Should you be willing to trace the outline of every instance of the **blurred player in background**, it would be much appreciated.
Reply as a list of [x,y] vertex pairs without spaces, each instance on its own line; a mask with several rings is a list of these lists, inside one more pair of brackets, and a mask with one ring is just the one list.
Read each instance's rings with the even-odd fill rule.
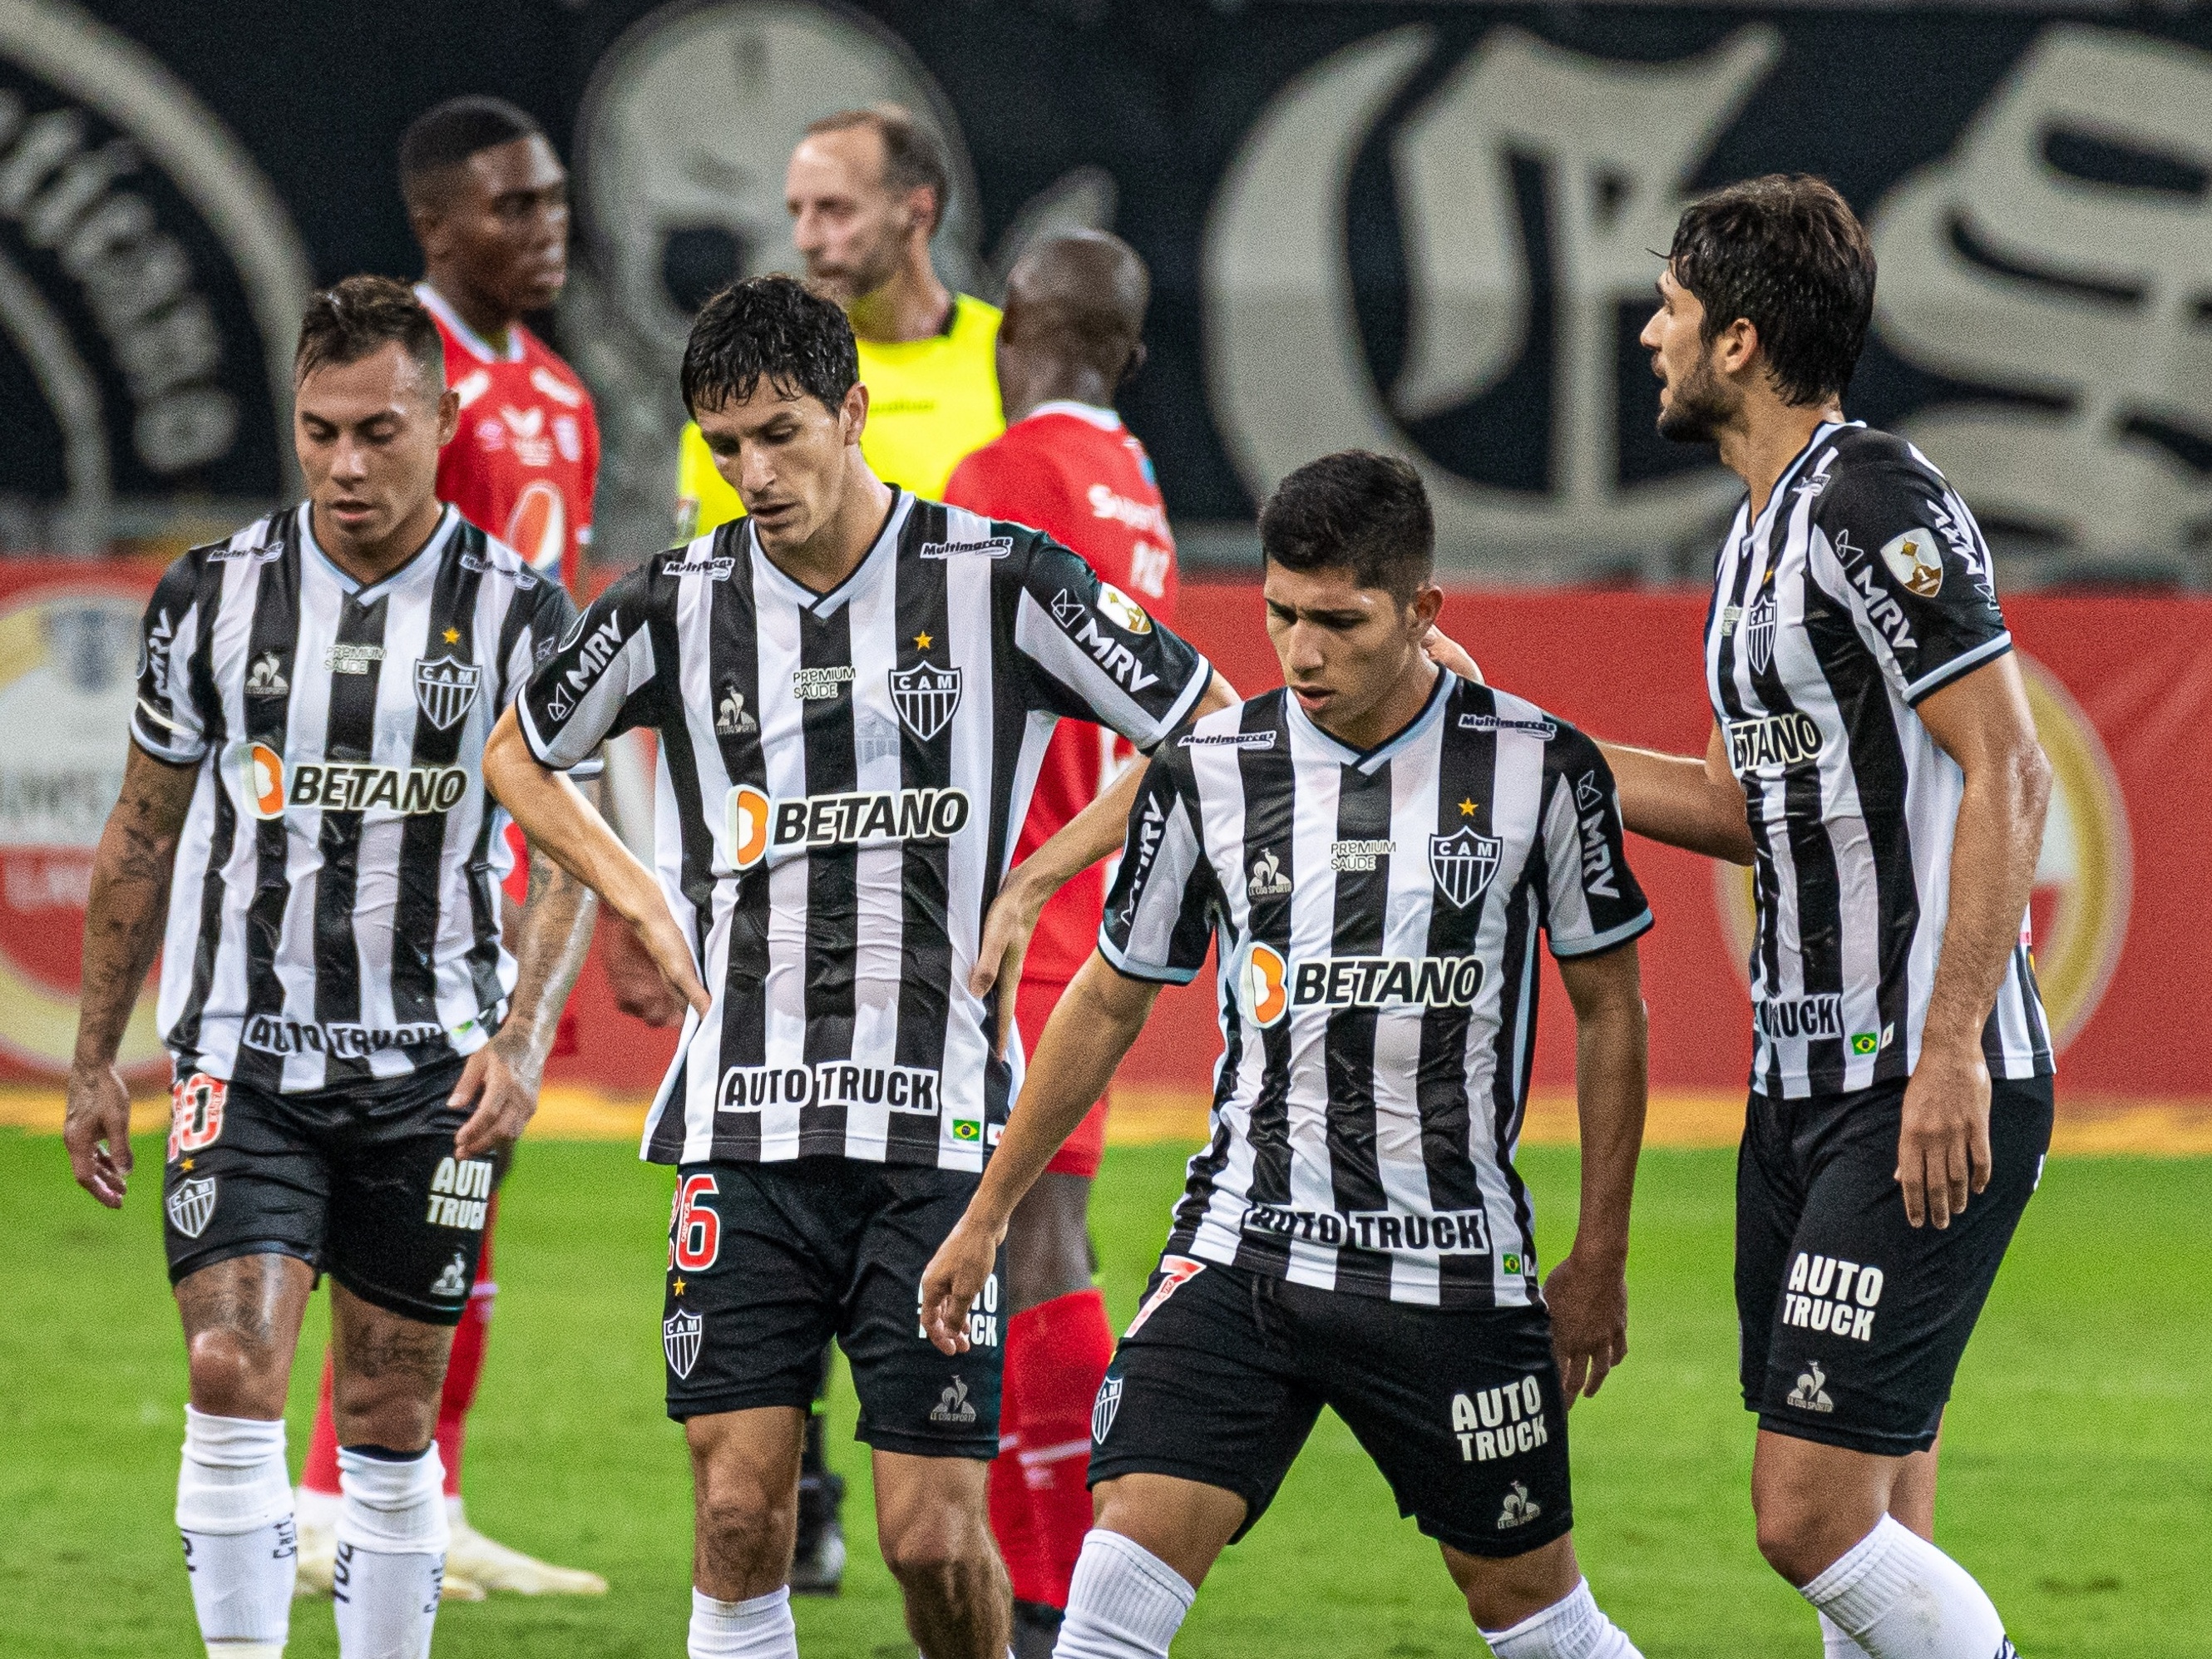
[[1674,757],[1607,745],[1631,830],[1756,869],[1757,935],[1751,965],[1755,1055],[1738,1176],[1736,1271],[1743,1398],[1759,1419],[1752,1492],[1761,1553],[1819,1611],[1830,1659],[2004,1659],[2014,1651],[1989,1595],[1933,1542],[1937,1436],[1956,1367],[2041,1170],[2053,1123],[2053,1057],[2025,924],[2051,782],[1979,530],[1958,494],[1912,445],[1844,417],[1841,405],[1872,316],[1876,270],[1866,234],[1842,198],[1821,180],[1775,175],[1723,189],[1682,215],[1643,339],[1662,386],[1658,431],[1678,442],[1711,443],[1748,488],[1719,553],[1704,653],[1715,723],[1705,757]]
[[[525,112],[499,99],[475,96],[450,100],[420,116],[402,137],[400,184],[426,269],[414,292],[437,323],[460,424],[438,457],[437,497],[514,549],[546,580],[573,591],[589,540],[599,445],[592,402],[580,377],[521,321],[553,306],[566,281],[568,218],[566,172],[544,133]],[[598,1594],[607,1588],[599,1575],[546,1565],[486,1537],[466,1522],[459,1487],[467,1419],[481,1374],[496,1285],[492,1273],[496,1197],[489,1210],[469,1305],[455,1336],[437,1425],[452,1524],[445,1593],[471,1600],[490,1589],[532,1594]],[[331,1371],[326,1360],[318,1413],[298,1496],[301,1590],[330,1592],[340,1478],[331,1409]],[[507,909],[520,901],[529,863],[511,824],[505,846]],[[572,1015],[562,1035],[574,1043]]]
[[435,1431],[453,1331],[469,1306],[495,1166],[531,1119],[553,1024],[588,943],[593,905],[577,883],[537,858],[519,930],[503,932],[485,866],[502,814],[483,785],[481,752],[496,716],[575,615],[566,593],[435,496],[437,456],[459,416],[430,315],[403,284],[364,276],[317,295],[303,322],[295,368],[294,438],[310,499],[176,561],[148,602],[125,781],[95,854],[65,1137],[78,1181],[111,1208],[122,1205],[130,1172],[129,1094],[113,1066],[118,1041],[158,948],[163,963],[158,1019],[176,1074],[163,1188],[167,1264],[186,1338],[191,1389],[176,1510],[202,1634],[212,1659],[276,1659],[288,1637],[296,1552],[283,1413],[309,1292],[329,1273],[342,1496],[334,1517],[338,1644],[344,1659],[417,1659],[428,1651],[452,1529]]
[[[1160,622],[1172,624],[1176,589],[1174,545],[1149,457],[1112,408],[1116,391],[1141,364],[1149,276],[1136,252],[1112,235],[1082,231],[1054,237],[1027,251],[1011,273],[996,354],[1008,430],[958,465],[945,493],[948,504],[1042,529],[1084,558],[1100,578]],[[1093,1285],[1087,1203],[1103,1148],[1108,1103],[1102,1097],[1015,1211],[1007,1237],[1008,1326],[999,1457],[991,1470],[991,1520],[1014,1586],[1016,1653],[1023,1659],[1048,1656],[1092,1510],[1085,1479],[1091,1408],[1112,1353],[1104,1299]],[[1024,957],[1017,1006],[1023,1040],[1033,1048],[1061,993],[1096,946],[1108,872],[1102,862],[1073,878],[1045,905]],[[1016,854],[1024,860],[1099,794],[1135,757],[1133,746],[1107,727],[1063,720],[1051,737]]]
[[[857,340],[861,378],[871,395],[861,451],[878,477],[937,500],[958,461],[1004,429],[994,354],[1000,312],[980,299],[949,291],[933,267],[930,242],[945,220],[951,176],[940,141],[902,107],[887,105],[834,114],[813,123],[789,161],[785,187],[794,239],[811,284],[845,309]],[[802,1594],[834,1594],[841,1581],[845,1553],[839,1516],[843,1480],[829,1470],[818,1419],[807,1435],[793,1589]],[[687,422],[680,439],[676,538],[684,542],[743,514],[739,495],[719,473],[696,422]],[[611,927],[603,939],[603,958],[618,1006],[656,1026],[680,1021],[682,1010],[627,927]]]

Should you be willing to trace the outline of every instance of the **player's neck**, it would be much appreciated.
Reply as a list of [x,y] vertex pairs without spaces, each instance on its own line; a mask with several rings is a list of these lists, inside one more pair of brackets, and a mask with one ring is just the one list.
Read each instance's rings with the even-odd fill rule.
[[1025,418],[1046,404],[1070,402],[1098,408],[1112,408],[1115,387],[1107,376],[1091,365],[1057,360],[1032,362],[1012,362],[1000,380],[1006,415],[1010,424]]
[[848,453],[849,472],[839,509],[816,535],[797,548],[781,553],[763,549],[771,563],[817,595],[830,592],[848,579],[866,558],[884,528],[896,495],[891,488],[877,478],[854,448]]
[[948,324],[953,302],[951,293],[936,276],[924,246],[918,259],[909,258],[890,281],[869,294],[857,297],[848,311],[856,337],[878,343],[897,343],[925,339],[943,331]]
[[432,264],[423,278],[449,306],[468,328],[495,352],[505,353],[509,348],[509,331],[518,319],[507,313],[500,303],[469,284],[459,272],[451,265]]
[[1417,648],[1389,692],[1368,710],[1354,719],[1340,723],[1331,720],[1326,709],[1314,721],[1322,731],[1347,746],[1364,754],[1390,740],[1419,716],[1432,692],[1440,669]]
[[1764,512],[1781,476],[1808,443],[1820,425],[1844,419],[1839,403],[1832,401],[1818,406],[1794,405],[1765,401],[1747,404],[1741,418],[1718,434],[1719,458],[1724,465],[1741,477],[1749,491],[1752,516],[1755,519]]
[[319,505],[311,505],[309,520],[316,544],[334,565],[366,588],[376,586],[408,563],[434,535],[445,509],[434,495],[428,495],[386,536],[372,542],[357,541],[328,521]]

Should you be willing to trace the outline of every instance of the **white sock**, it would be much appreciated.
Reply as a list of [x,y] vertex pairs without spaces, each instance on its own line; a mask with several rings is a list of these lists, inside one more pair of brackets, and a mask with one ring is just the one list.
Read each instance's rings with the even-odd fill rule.
[[1096,1527],[1086,1534],[1073,1577],[1067,1608],[1054,1651],[1054,1659],[1165,1659],[1174,1636],[1194,1600],[1195,1589],[1164,1562],[1127,1537]]
[[262,1659],[281,1654],[287,1638],[297,1560],[291,1496],[286,1468],[284,1422],[204,1415],[188,1405],[175,1511],[203,1640],[216,1659]]
[[1800,1592],[1872,1659],[2013,1659],[2014,1653],[1996,1607],[1969,1573],[1934,1546],[1886,1515],[1870,1533]]
[[713,1598],[694,1587],[686,1659],[796,1659],[798,1650],[788,1587],[749,1600],[732,1601]]
[[317,1528],[325,1531],[334,1529],[343,1499],[339,1494],[322,1492],[303,1486],[295,1489],[294,1495],[295,1514],[297,1523],[301,1528]]
[[438,1606],[449,1531],[442,1490],[443,1469],[434,1443],[419,1455],[401,1459],[344,1446],[338,1450],[343,1501],[336,1528],[337,1550],[334,1574],[337,1626],[342,1659],[425,1659]]
[[1596,1605],[1585,1578],[1565,1597],[1506,1630],[1480,1632],[1498,1659],[1642,1659],[1638,1649]]
[[1823,1645],[1823,1659],[1864,1659],[1865,1651],[1824,1612],[1818,1615]]

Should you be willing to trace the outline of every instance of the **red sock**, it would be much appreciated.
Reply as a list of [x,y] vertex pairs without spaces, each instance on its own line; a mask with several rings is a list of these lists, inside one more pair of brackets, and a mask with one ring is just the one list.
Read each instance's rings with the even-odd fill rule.
[[1009,1573],[1014,1597],[1026,1601],[1039,1599],[1044,1582],[1042,1560],[1018,1455],[1021,1440],[1020,1396],[1018,1375],[1010,1363],[1004,1368],[1000,1406],[1000,1451],[988,1469],[989,1523]]
[[446,1372],[435,1435],[445,1472],[444,1494],[449,1498],[459,1496],[461,1465],[468,1413],[472,1406],[483,1364],[488,1328],[497,1288],[493,1275],[493,1231],[496,1219],[498,1198],[495,1194],[489,1207],[477,1271],[470,1297],[456,1332]]
[[[445,1470],[445,1492],[447,1498],[459,1496],[460,1464],[468,1412],[472,1404],[483,1366],[487,1331],[496,1287],[492,1277],[491,1233],[496,1216],[497,1197],[490,1200],[474,1285],[456,1333],[447,1370],[435,1434]],[[309,1491],[337,1498],[340,1493],[337,1439],[331,1407],[333,1373],[331,1356],[326,1351],[319,1386],[317,1412],[301,1482]]]
[[1006,1370],[1010,1385],[1021,1402],[1019,1457],[1038,1570],[1031,1591],[1024,1591],[1017,1579],[1016,1595],[1065,1608],[1073,1569],[1093,1519],[1093,1506],[1085,1480],[1093,1404],[1111,1358],[1113,1342],[1102,1293],[1095,1289],[1065,1295],[1017,1315],[1009,1322]]

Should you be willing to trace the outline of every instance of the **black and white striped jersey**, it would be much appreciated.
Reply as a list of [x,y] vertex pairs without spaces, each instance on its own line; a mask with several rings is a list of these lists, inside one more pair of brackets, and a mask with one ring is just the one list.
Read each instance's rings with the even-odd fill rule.
[[1316,1286],[1442,1307],[1530,1304],[1539,1285],[1529,1198],[1511,1163],[1526,1099],[1537,1011],[1537,933],[1563,958],[1616,949],[1650,928],[1652,916],[1626,862],[1613,780],[1593,742],[1527,702],[1442,672],[1421,714],[1388,744],[1360,755],[1326,733],[1281,690],[1205,717],[1154,758],[1144,781],[1097,946],[1110,964],[1131,977],[1187,983],[1218,939],[1218,1006],[1225,1048],[1216,1067],[1210,1144],[1192,1159],[1168,1249]]
[[421,552],[380,584],[364,588],[319,549],[306,505],[265,518],[170,565],[145,611],[133,740],[158,761],[200,768],[172,880],[157,1020],[179,1067],[289,1093],[395,1077],[483,1047],[504,1016],[516,969],[501,945],[498,881],[508,865],[501,813],[482,785],[481,753],[498,716],[574,615],[566,592],[448,507]]
[[[1756,522],[1744,502],[1720,550],[1705,640],[1708,690],[1735,775],[1743,786],[1755,848],[1756,936],[1749,963],[1754,1037],[1752,1087],[1784,1097],[1844,1092],[1908,1076],[1917,1061],[1944,928],[1963,775],[1914,711],[1923,698],[2011,648],[1985,544],[1967,507],[1926,458],[1904,440],[1851,422],[1823,424],[1785,472]],[[2018,1079],[2051,1073],[2052,1056],[2025,919],[1983,1042],[1991,1075]]]
[[811,592],[768,559],[741,519],[640,567],[596,600],[522,694],[519,720],[532,751],[550,766],[568,765],[613,732],[643,726],[658,732],[656,865],[666,901],[690,939],[713,1007],[690,1016],[647,1123],[642,1155],[654,1162],[775,1161],[816,1156],[977,1171],[1007,1116],[1021,1060],[992,1054],[994,1013],[967,989],[986,912],[1007,868],[1051,729],[1062,715],[1110,726],[1143,747],[1154,744],[1194,708],[1212,673],[1201,657],[1043,534],[898,493],[877,540],[849,577],[827,594]]

